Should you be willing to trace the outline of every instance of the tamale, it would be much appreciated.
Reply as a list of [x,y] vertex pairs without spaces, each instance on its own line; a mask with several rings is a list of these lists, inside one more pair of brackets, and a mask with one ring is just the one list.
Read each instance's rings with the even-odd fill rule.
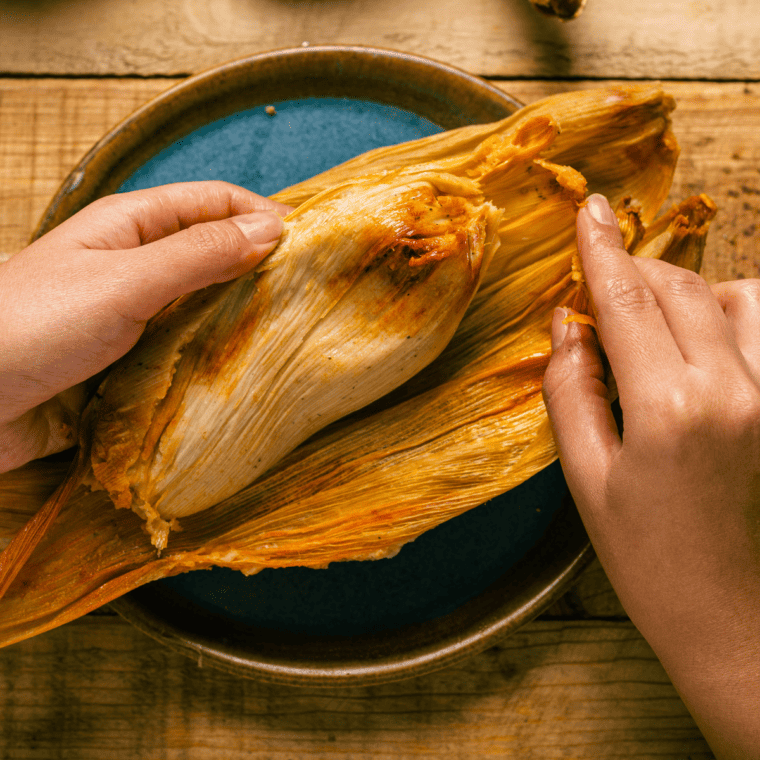
[[474,182],[438,172],[406,173],[374,181],[339,186],[308,200],[286,218],[284,233],[276,251],[249,276],[181,298],[151,323],[142,341],[108,374],[88,415],[94,420],[91,458],[95,482],[105,487],[118,507],[131,507],[145,518],[155,546],[165,548],[171,521],[208,508],[243,488],[317,430],[392,390],[429,363],[448,343],[474,294],[496,243],[496,225],[501,214],[484,202]]
[[180,518],[181,525],[159,557],[143,531],[143,522],[129,510],[114,510],[108,493],[79,486],[0,602],[0,643],[10,643],[68,621],[146,582],[191,569],[220,565],[254,573],[264,567],[323,566],[338,560],[389,556],[424,531],[522,482],[557,458],[541,398],[541,381],[550,353],[550,318],[555,305],[588,306],[574,246],[575,215],[586,190],[607,194],[616,206],[631,195],[625,206],[630,228],[638,230],[630,242],[635,254],[642,247],[667,260],[698,262],[714,207],[705,198],[690,201],[651,224],[668,193],[678,149],[667,118],[674,102],[658,88],[633,86],[570,94],[547,99],[498,124],[470,127],[368,154],[276,196],[291,205],[303,205],[319,193],[347,183],[381,184],[389,178],[436,171],[475,184],[477,198],[500,209],[497,249],[480,286],[448,346],[426,368],[364,410],[333,423],[272,466],[253,483],[201,512]]

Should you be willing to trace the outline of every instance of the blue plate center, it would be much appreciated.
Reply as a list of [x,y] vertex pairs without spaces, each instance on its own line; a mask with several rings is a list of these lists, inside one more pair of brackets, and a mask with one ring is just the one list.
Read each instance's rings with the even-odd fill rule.
[[286,187],[309,178],[368,150],[423,137],[442,131],[440,127],[414,114],[391,106],[356,100],[329,98],[310,98],[305,100],[271,103],[276,112],[271,116],[261,107],[240,112],[202,127],[165,149],[135,172],[121,187],[120,191],[136,190],[174,182],[219,179],[245,187],[261,195],[269,196]]

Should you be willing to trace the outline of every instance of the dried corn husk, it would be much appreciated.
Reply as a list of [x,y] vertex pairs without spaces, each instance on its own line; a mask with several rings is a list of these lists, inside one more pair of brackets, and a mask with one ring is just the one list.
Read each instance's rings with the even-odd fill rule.
[[6,547],[10,540],[35,514],[61,483],[70,467],[67,463],[36,460],[17,469],[0,475],[0,552]]
[[[604,193],[623,208],[629,228],[637,230],[629,242],[663,258],[698,263],[714,207],[705,197],[688,201],[660,222],[650,224],[668,191],[678,151],[667,120],[674,103],[656,87],[629,87],[550,98],[499,124],[473,127],[371,153],[277,196],[285,202],[303,204],[321,190],[348,182],[381,183],[414,167],[414,173],[444,172],[475,183],[482,197],[504,211],[498,227],[499,249],[452,341],[437,359],[402,386],[364,411],[324,429],[246,488],[201,512],[181,518],[182,532],[176,533],[159,557],[146,538],[141,521],[130,511],[113,509],[107,493],[79,486],[0,603],[0,642],[9,643],[70,620],[152,579],[219,564],[252,573],[262,568],[301,565],[320,567],[337,560],[388,556],[426,530],[524,481],[557,458],[540,394],[542,377],[550,354],[549,326],[555,305],[586,306],[581,273],[573,268],[575,214],[586,189],[580,166],[592,191]],[[371,171],[371,180],[357,179]]]
[[586,0],[531,0],[531,2],[537,10],[547,15],[554,16],[564,20],[569,20],[577,17],[581,12],[585,6]]
[[160,550],[166,546],[170,528],[179,529],[177,518],[203,510],[240,490],[318,429],[393,389],[431,361],[447,344],[478,287],[481,274],[498,242],[495,229],[501,213],[484,201],[475,182],[438,171],[406,170],[345,183],[320,193],[288,215],[278,249],[250,275],[179,298],[152,320],[137,346],[113,367],[85,411],[77,460],[63,484],[0,555],[0,592],[2,596],[76,487],[83,482],[95,490],[105,489],[117,507],[131,508],[144,519],[153,544]]

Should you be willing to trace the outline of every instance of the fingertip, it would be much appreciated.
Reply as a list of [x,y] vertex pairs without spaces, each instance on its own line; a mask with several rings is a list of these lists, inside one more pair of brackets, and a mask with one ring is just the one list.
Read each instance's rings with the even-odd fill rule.
[[138,321],[144,321],[177,297],[213,284],[227,282],[246,274],[277,246],[284,224],[277,213],[270,211],[256,211],[220,220],[195,224],[176,233],[124,253],[123,264],[128,273],[125,278],[127,287],[118,296],[124,303],[121,312]]
[[617,219],[606,197],[600,194],[592,194],[587,200],[585,207],[586,212],[599,224],[608,225],[618,227]]
[[554,309],[551,328],[551,343],[552,353],[556,352],[560,347],[564,341],[567,334],[568,325],[565,321],[571,311],[568,307],[558,307]]
[[606,197],[600,194],[592,194],[587,200],[583,207],[579,210],[577,222],[579,241],[579,247],[582,255],[588,251],[589,243],[605,242],[609,245],[618,248],[623,248],[623,239],[618,220]]
[[234,217],[230,220],[237,226],[246,238],[250,246],[241,263],[247,268],[251,268],[256,265],[275,248],[279,241],[283,230],[283,220],[275,211],[258,211],[251,213]]

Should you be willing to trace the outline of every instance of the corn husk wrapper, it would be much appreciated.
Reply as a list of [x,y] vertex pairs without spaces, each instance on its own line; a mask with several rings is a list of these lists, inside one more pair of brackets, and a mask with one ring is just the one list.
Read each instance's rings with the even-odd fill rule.
[[392,390],[435,358],[447,344],[478,287],[481,275],[499,242],[495,228],[502,213],[485,201],[474,181],[438,171],[409,169],[341,184],[317,194],[288,215],[277,249],[254,271],[234,281],[206,288],[176,300],[151,321],[137,345],[113,366],[83,414],[77,457],[63,484],[0,554],[0,599],[79,484],[106,491],[116,507],[129,508],[144,519],[154,547],[165,549],[170,529],[179,530],[177,518],[201,511],[236,493],[317,430]]
[[651,224],[669,189],[678,149],[668,124],[673,102],[656,87],[625,87],[558,96],[530,106],[499,124],[469,127],[400,146],[374,151],[278,195],[278,200],[299,206],[321,191],[371,173],[373,184],[412,166],[416,172],[440,171],[476,182],[485,199],[504,211],[498,226],[499,247],[478,291],[446,350],[425,369],[384,398],[315,435],[246,488],[203,511],[185,517],[159,557],[146,536],[142,521],[131,511],[114,509],[106,492],[78,488],[0,602],[0,642],[7,644],[64,623],[146,582],[188,570],[218,565],[253,573],[265,567],[324,566],[334,561],[386,557],[423,532],[521,483],[556,459],[556,453],[541,398],[541,381],[549,358],[551,313],[556,305],[588,306],[574,245],[575,215],[586,190],[581,169],[591,191],[605,193],[616,206],[630,248],[698,269],[713,205],[705,196],[687,201],[658,222]]

